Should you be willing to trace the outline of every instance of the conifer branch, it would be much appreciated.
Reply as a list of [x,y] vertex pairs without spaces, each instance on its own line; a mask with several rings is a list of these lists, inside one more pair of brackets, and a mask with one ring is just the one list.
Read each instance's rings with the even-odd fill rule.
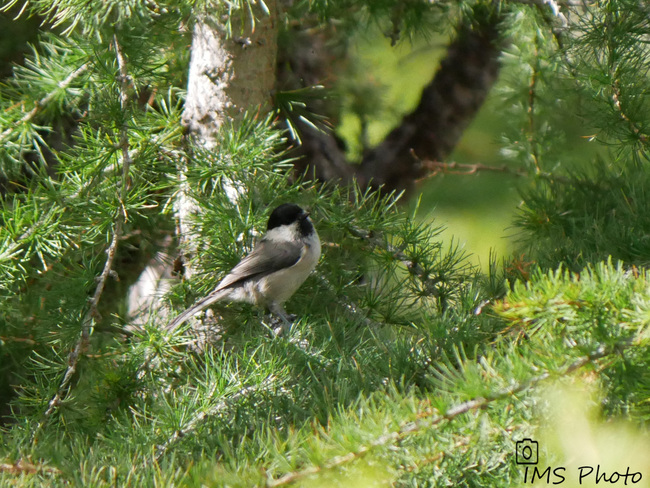
[[55,212],[55,208],[53,207],[46,212],[41,214],[41,216],[27,229],[8,247],[4,248],[0,254],[0,260],[10,259],[18,250],[23,243],[25,241],[31,238],[35,233],[40,225],[41,225],[52,217]]
[[5,140],[11,133],[15,131],[18,126],[30,121],[45,107],[53,100],[59,91],[67,88],[74,80],[87,71],[90,67],[90,63],[84,63],[84,64],[72,72],[63,80],[57,84],[57,89],[52,91],[39,100],[34,103],[34,107],[22,117],[11,127],[7,129],[0,134],[0,142]]
[[612,99],[615,107],[618,112],[621,119],[626,122],[631,131],[634,133],[643,144],[648,144],[648,136],[642,133],[641,129],[632,121],[623,109],[621,102],[621,91],[620,82],[617,78],[612,84]]
[[235,393],[222,400],[205,411],[198,412],[184,427],[174,432],[172,436],[166,441],[156,447],[155,461],[159,461],[169,449],[180,440],[193,432],[202,425],[203,422],[219,413],[234,403],[253,394],[255,392],[267,390],[277,383],[277,378],[271,374],[263,380],[260,384],[243,387]]
[[449,422],[463,414],[485,408],[497,401],[529,390],[551,377],[561,377],[566,376],[586,365],[613,354],[618,354],[622,350],[633,345],[633,340],[623,342],[612,348],[601,347],[591,354],[577,359],[561,370],[554,372],[548,371],[526,381],[517,383],[492,395],[469,400],[450,408],[444,414],[439,414],[435,411],[424,412],[418,419],[405,424],[398,430],[380,436],[355,451],[342,455],[333,457],[320,465],[289,473],[277,479],[267,477],[266,486],[272,488],[288,485],[315,474],[336,468],[361,458],[375,449],[397,443],[407,437],[438,426],[445,421]]
[[[68,365],[62,381],[56,394],[50,401],[43,417],[49,417],[57,409],[66,393],[73,376],[77,369],[79,359],[82,352],[87,346],[90,337],[92,333],[94,319],[99,315],[97,308],[105,287],[108,277],[113,273],[112,266],[115,256],[120,235],[122,231],[122,226],[125,213],[123,210],[115,223],[112,239],[110,244],[106,252],[107,256],[104,267],[98,279],[98,283],[90,303],[88,310],[84,316],[81,329],[81,334],[75,346],[68,356]],[[42,423],[37,426],[36,432],[41,429]]]
[[361,320],[367,328],[380,329],[381,324],[369,318],[358,306],[358,305],[344,296],[340,295],[336,292],[334,287],[329,280],[322,275],[317,275],[317,278],[321,283],[324,286],[337,296],[337,298],[345,311],[353,318]]
[[42,426],[45,419],[55,412],[67,392],[73,377],[77,369],[79,360],[82,353],[86,348],[93,331],[94,320],[99,316],[98,306],[108,279],[114,272],[112,268],[123,227],[127,219],[127,214],[125,203],[128,191],[127,187],[131,158],[129,151],[128,128],[126,116],[130,99],[128,90],[129,86],[129,79],[125,58],[116,36],[114,36],[114,46],[116,53],[120,78],[120,102],[123,114],[125,118],[120,129],[119,141],[122,152],[122,182],[120,190],[120,210],[114,225],[111,241],[106,251],[107,257],[102,271],[97,280],[95,291],[89,302],[89,307],[83,318],[80,336],[73,349],[68,356],[67,362],[68,366],[58,390],[49,403],[43,418],[35,430],[34,439]]
[[434,297],[438,297],[439,293],[437,287],[441,280],[437,277],[432,278],[428,274],[418,263],[409,257],[402,251],[371,232],[351,226],[348,229],[352,235],[367,241],[375,248],[381,248],[387,251],[394,259],[399,261],[405,265],[410,274],[416,276],[426,287],[428,292]]

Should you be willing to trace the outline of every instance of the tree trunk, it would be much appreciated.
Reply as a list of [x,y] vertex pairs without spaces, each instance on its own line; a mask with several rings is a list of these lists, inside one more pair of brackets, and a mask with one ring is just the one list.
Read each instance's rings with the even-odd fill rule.
[[[198,15],[193,28],[187,95],[182,121],[187,130],[188,139],[209,149],[216,147],[219,143],[218,132],[226,121],[236,122],[248,109],[259,110],[259,106],[270,108],[271,92],[275,85],[275,76],[277,45],[277,9],[275,0],[264,0],[270,11],[265,13],[258,2],[253,8],[254,20],[244,11],[235,12],[230,19],[232,36],[226,36],[226,27],[207,15]],[[180,188],[174,204],[180,248],[182,266],[174,266],[182,271],[185,278],[192,277],[191,258],[197,253],[193,237],[192,216],[200,210],[188,190],[186,174],[191,160],[191,144],[188,144],[187,154],[178,164]],[[165,311],[161,309],[161,299],[170,286],[157,259],[150,262],[136,283],[129,291],[129,301],[134,304],[129,311],[136,323],[145,323],[151,312],[165,317]],[[241,187],[231,180],[224,189],[235,203]],[[167,246],[162,253],[169,251]]]
[[[383,192],[414,190],[416,181],[427,174],[421,160],[443,161],[450,155],[465,129],[474,118],[496,80],[499,70],[499,57],[503,43],[499,33],[500,16],[491,10],[477,5],[471,22],[458,26],[456,38],[449,45],[447,53],[433,79],[423,90],[419,104],[412,112],[404,117],[399,125],[377,146],[364,154],[360,165],[350,164],[346,159],[345,150],[333,134],[316,131],[305,124],[301,126],[302,145],[296,149],[296,155],[301,157],[297,170],[300,174],[307,169],[309,173],[320,179],[329,181],[338,180],[344,183],[356,180],[361,187],[381,188]],[[293,79],[309,79],[308,74],[294,73]],[[302,66],[297,61],[294,66]]]
[[421,164],[421,160],[444,161],[452,152],[468,125],[475,117],[497,79],[499,68],[498,56],[501,52],[496,18],[490,16],[483,24],[463,27],[448,48],[447,54],[430,84],[424,88],[419,104],[413,112],[404,117],[401,123],[375,148],[366,154],[356,175],[361,185],[392,191],[412,190],[417,179],[422,178],[426,171]]
[[269,16],[256,3],[254,12],[259,18],[254,22],[242,12],[237,12],[231,19],[233,37],[225,37],[225,28],[206,15],[197,18],[193,31],[187,96],[182,119],[191,137],[206,147],[213,147],[218,143],[217,132],[225,121],[238,119],[247,109],[262,106],[271,107],[271,93],[275,85],[275,75],[277,48],[277,14],[275,1],[271,0],[265,2],[271,11]]

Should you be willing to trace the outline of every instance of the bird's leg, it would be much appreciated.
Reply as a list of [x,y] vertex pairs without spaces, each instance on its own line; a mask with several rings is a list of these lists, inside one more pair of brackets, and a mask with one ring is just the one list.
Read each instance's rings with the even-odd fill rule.
[[296,316],[287,314],[283,307],[279,303],[275,302],[271,302],[268,306],[269,309],[273,315],[280,319],[281,323],[279,327],[273,330],[278,335],[279,335],[291,329],[291,327]]

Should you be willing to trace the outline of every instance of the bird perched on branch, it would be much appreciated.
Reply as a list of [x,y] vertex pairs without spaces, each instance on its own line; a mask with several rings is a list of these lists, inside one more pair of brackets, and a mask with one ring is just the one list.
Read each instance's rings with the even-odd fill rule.
[[283,305],[296,291],[316,266],[321,253],[321,244],[317,233],[307,212],[297,205],[286,202],[274,209],[269,217],[266,234],[250,253],[243,258],[217,286],[212,292],[176,317],[165,327],[169,331],[173,331],[195,314],[218,301],[241,301],[267,308],[284,322],[283,328],[289,327],[290,322]]

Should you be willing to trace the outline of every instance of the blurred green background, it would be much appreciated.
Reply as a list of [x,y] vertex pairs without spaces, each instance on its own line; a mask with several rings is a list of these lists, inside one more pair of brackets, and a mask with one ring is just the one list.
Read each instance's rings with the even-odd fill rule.
[[[358,141],[363,141],[370,146],[377,144],[400,121],[402,116],[417,106],[422,88],[431,80],[445,51],[447,39],[441,38],[400,43],[395,46],[390,46],[390,40],[376,30],[359,34],[352,49],[348,79],[340,86],[343,108],[343,113],[337,133],[348,143],[350,159],[359,160],[363,145]],[[499,256],[506,256],[513,250],[510,225],[520,199],[516,188],[518,176],[503,173],[479,173],[471,175],[439,174],[419,184],[420,198],[419,218],[445,227],[442,237],[449,243],[453,240],[470,254],[472,262],[483,267],[487,265],[490,252],[495,252]],[[499,156],[498,140],[503,126],[502,116],[495,106],[498,100],[488,100],[468,129],[449,160],[461,163],[479,163],[498,166],[505,164]],[[418,194],[409,203],[413,206],[417,204]]]
[[[450,40],[443,37],[404,41],[392,47],[389,39],[377,29],[358,33],[351,51],[348,72],[338,86],[343,112],[337,132],[348,143],[350,160],[358,160],[364,146],[370,147],[378,143],[418,102],[422,88],[430,82]],[[470,255],[470,260],[485,270],[492,252],[498,259],[522,252],[517,249],[517,229],[512,225],[521,201],[520,190],[533,183],[533,179],[503,172],[483,172],[470,175],[439,174],[423,181],[409,204],[413,207],[421,197],[418,218],[446,228],[442,235],[446,242],[459,244]],[[465,132],[454,152],[446,162],[475,163],[524,169],[525,156],[508,154],[508,144],[519,137],[525,139],[526,124],[521,121],[521,113],[525,116],[530,72],[526,61],[514,54],[504,57],[499,79],[479,113]],[[550,103],[538,99],[539,124],[548,124],[550,118],[556,127],[560,125],[560,140],[540,142],[541,151],[546,157],[542,170],[548,172],[575,167],[590,162],[602,148],[588,140],[589,130],[583,126],[579,114],[579,94],[568,82],[566,91],[544,93],[543,79],[537,85],[540,97],[551,97]],[[513,76],[522,92],[507,91],[506,85],[512,86]],[[571,105],[572,111],[555,110],[557,104]]]

